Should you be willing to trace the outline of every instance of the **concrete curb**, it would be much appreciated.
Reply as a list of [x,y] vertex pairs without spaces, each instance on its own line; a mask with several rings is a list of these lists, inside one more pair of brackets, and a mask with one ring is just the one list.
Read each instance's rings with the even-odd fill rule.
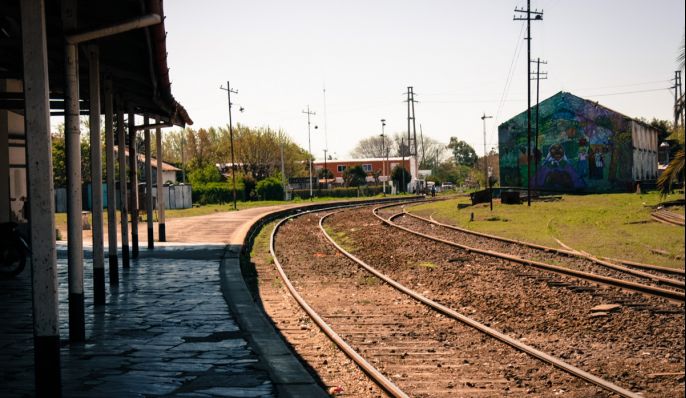
[[250,345],[257,353],[270,376],[279,397],[330,397],[294,355],[268,320],[262,309],[255,303],[243,278],[240,266],[240,253],[243,245],[229,245],[220,264],[220,274],[222,293]]

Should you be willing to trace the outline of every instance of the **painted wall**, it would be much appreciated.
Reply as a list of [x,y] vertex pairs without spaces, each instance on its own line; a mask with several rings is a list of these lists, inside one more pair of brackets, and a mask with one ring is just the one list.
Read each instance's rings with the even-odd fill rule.
[[[635,154],[632,144],[635,122],[627,117],[595,103],[564,92],[560,92],[540,103],[538,146],[538,151],[534,151],[535,135],[536,108],[532,108],[532,152],[536,161],[532,164],[532,187],[566,191],[591,192],[624,191],[633,189],[635,171],[633,167]],[[503,186],[527,187],[527,124],[526,111],[499,126],[500,173]],[[653,133],[656,151],[657,131],[641,131],[648,147],[653,147]],[[653,158],[645,155],[644,165],[647,171]],[[655,175],[652,171],[638,174],[649,176]]]

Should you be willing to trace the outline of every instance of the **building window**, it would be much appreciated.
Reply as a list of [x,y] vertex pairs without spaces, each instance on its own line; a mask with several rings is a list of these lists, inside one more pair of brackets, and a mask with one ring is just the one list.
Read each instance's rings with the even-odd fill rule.
[[337,165],[337,171],[340,173],[345,171],[346,170],[346,166],[344,165]]
[[372,172],[372,165],[370,164],[363,164],[362,167],[365,172]]

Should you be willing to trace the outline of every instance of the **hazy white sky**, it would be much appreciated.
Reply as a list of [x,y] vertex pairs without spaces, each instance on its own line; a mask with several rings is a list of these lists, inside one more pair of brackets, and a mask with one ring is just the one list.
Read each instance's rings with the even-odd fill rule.
[[[483,150],[482,113],[496,117],[487,121],[488,147],[497,146],[497,125],[526,109],[526,59],[525,22],[513,21],[514,7],[526,7],[526,0],[459,1],[455,0],[397,1],[388,0],[282,1],[166,0],[165,5],[168,52],[173,94],[195,120],[194,128],[225,125],[228,121],[226,92],[219,89],[228,79],[239,92],[233,102],[246,108],[243,114],[234,109],[234,123],[281,128],[307,149],[307,117],[301,112],[308,106],[318,114],[312,120],[321,127],[312,133],[312,153],[323,158],[325,123],[327,132],[329,152],[344,158],[360,139],[381,132],[380,119],[387,119],[386,133],[406,132],[407,119],[404,91],[411,85],[419,102],[415,107],[417,121],[425,135],[447,143],[451,135],[467,141],[481,154]],[[534,0],[531,7],[544,10],[543,22],[532,22],[532,57],[547,60],[548,80],[541,80],[541,100],[563,90],[592,100],[632,117],[672,119],[673,92],[668,89],[677,67],[676,59],[684,31],[684,0]],[[326,90],[326,121],[324,109],[324,86]],[[531,95],[535,102],[535,83]]]

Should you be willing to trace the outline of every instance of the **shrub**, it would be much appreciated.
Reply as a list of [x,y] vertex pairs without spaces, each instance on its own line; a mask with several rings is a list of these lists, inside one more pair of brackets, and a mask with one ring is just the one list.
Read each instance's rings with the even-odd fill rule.
[[[338,197],[342,198],[362,196],[374,196],[383,193],[383,186],[362,186],[360,187],[339,187],[331,189],[316,189],[313,191],[313,195],[319,197]],[[309,189],[291,190],[293,198],[309,199]]]
[[260,181],[256,183],[256,192],[260,199],[265,200],[282,200],[284,196],[284,189],[281,183],[276,177],[270,177]]
[[[223,183],[211,182],[213,183],[201,184],[192,186],[192,198],[193,202],[201,205],[210,204],[218,204],[231,202],[233,199],[232,183]],[[237,200],[245,201],[243,185],[239,182],[236,187]]]

